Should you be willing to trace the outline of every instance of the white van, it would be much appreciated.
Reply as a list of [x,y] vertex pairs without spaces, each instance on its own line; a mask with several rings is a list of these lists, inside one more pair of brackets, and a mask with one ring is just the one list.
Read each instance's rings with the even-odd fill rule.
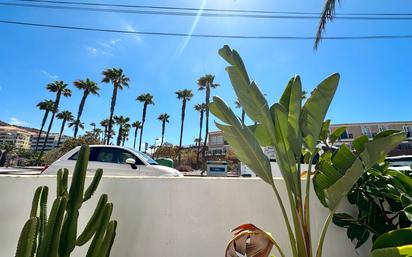
[[[136,176],[161,176],[184,177],[178,170],[160,165],[149,156],[144,153],[137,151],[133,149],[119,146],[103,145],[90,145],[90,154],[87,172],[92,174],[99,168],[103,169],[105,175]],[[57,174],[58,170],[62,168],[67,168],[69,172],[73,172],[80,149],[80,145],[67,153],[57,160],[43,171],[42,174],[48,175],[53,174]]]

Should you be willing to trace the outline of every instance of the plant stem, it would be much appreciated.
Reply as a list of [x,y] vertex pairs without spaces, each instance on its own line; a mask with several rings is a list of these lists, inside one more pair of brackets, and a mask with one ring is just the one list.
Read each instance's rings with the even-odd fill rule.
[[[306,190],[305,196],[304,211],[304,219],[306,230],[307,243],[308,249],[310,256],[312,256],[311,234],[310,219],[310,187],[311,175],[312,169],[313,155],[312,153],[309,159],[309,163],[306,180],[306,186],[305,190]],[[299,162],[299,166],[300,168],[300,164]]]
[[292,252],[294,257],[298,257],[298,255],[296,247],[296,241],[293,233],[291,227],[290,222],[287,215],[284,205],[277,189],[274,184],[273,182],[272,184],[272,188],[275,193],[276,197],[282,212],[286,226],[288,231],[289,239],[291,246]]
[[332,210],[329,214],[323,226],[320,238],[318,244],[316,255],[316,257],[321,257],[322,255],[322,249],[326,233],[329,225],[332,220],[333,216],[335,212],[335,210]]

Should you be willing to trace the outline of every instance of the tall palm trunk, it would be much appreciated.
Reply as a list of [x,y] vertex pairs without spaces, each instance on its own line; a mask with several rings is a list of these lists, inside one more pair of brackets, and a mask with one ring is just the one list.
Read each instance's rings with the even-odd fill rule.
[[[209,128],[209,112],[210,94],[210,86],[209,84],[206,88],[206,100],[205,98],[206,106],[206,116],[205,133],[205,138],[202,151],[202,158],[203,162],[205,162],[205,158],[207,143]],[[205,171],[202,171],[202,176],[204,172]],[[205,168],[204,166],[203,169]]]
[[120,124],[117,138],[117,142],[116,145],[119,146],[121,145],[122,137],[122,124],[121,126]]
[[242,109],[241,117],[242,125],[244,123],[245,119],[245,112],[243,108]]
[[161,141],[161,147],[163,145],[165,130],[165,125],[166,121],[164,119],[162,122],[162,131],[161,136],[162,134]]
[[51,119],[48,128],[45,138],[44,142],[43,143],[41,151],[38,158],[37,162],[39,165],[42,156],[44,152],[49,135],[50,132],[52,127],[55,116],[58,110],[59,103],[61,95],[61,91],[59,91],[58,93],[57,91],[55,103],[53,109]]
[[186,99],[183,99],[182,104],[181,122],[180,136],[179,147],[178,161],[180,165],[181,157],[181,153],[182,141],[183,133],[184,123],[185,115],[186,103]]
[[57,147],[59,147],[60,143],[64,128],[66,121],[66,119],[63,119],[62,124],[60,131],[59,137],[58,140]]
[[142,120],[142,125],[140,131],[139,149],[139,151],[141,151],[142,139],[143,132],[145,121],[146,114],[147,108],[147,103],[144,103],[143,111]]
[[118,88],[116,84],[114,86],[111,102],[110,115],[108,125],[107,141],[106,142],[107,146],[110,142],[112,129],[112,122],[114,114],[114,111],[116,103],[117,93]]
[[107,127],[109,126],[105,125],[107,126],[104,126],[103,138],[102,142],[103,141],[104,144],[106,142],[107,134]]
[[46,110],[44,115],[43,118],[37,139],[36,141],[35,150],[36,151],[38,150],[38,146],[41,134],[43,131],[44,126],[47,120],[49,112],[49,110]]
[[80,118],[82,114],[86,99],[88,95],[89,94],[85,91],[84,91],[79,107],[78,113],[74,130],[74,137],[75,139],[77,135],[80,122]]
[[137,136],[138,129],[136,126],[134,134],[134,140],[133,147],[135,150],[135,147]]
[[124,135],[122,139],[122,146],[124,146],[126,140],[126,136]]
[[204,111],[201,111],[200,114],[200,125],[198,141],[197,150],[197,157],[196,161],[198,168],[199,166],[200,149],[202,134],[203,121]]

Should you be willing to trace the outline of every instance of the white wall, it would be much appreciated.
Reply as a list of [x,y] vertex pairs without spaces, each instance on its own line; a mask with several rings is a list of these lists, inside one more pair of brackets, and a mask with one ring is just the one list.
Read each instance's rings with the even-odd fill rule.
[[[106,177],[102,181],[95,196],[83,205],[80,215],[82,228],[92,212],[100,194],[107,193],[114,206],[113,218],[118,220],[117,236],[112,251],[112,257],[213,257],[224,256],[225,245],[231,238],[230,229],[242,223],[253,223],[264,230],[272,232],[273,236],[286,250],[289,246],[288,238],[281,214],[270,187],[257,178],[131,178],[120,178]],[[21,229],[29,214],[33,194],[37,186],[46,185],[50,187],[49,202],[50,207],[55,195],[55,176],[0,176],[0,183],[0,256],[14,256],[17,240]],[[346,237],[346,231],[331,224],[324,247],[324,256],[353,257],[368,256],[366,249],[355,252],[354,247]],[[313,218],[312,229],[317,238],[327,212],[317,201],[316,196],[312,195]],[[76,252],[71,256],[85,256],[86,248]],[[283,182],[279,180],[275,182],[280,191],[284,192]]]

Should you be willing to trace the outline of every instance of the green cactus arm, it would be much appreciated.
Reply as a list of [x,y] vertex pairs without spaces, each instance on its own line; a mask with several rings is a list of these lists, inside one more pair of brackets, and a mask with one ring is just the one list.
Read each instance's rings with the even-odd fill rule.
[[58,256],[58,250],[60,238],[60,236],[63,220],[64,215],[67,203],[67,197],[62,197],[60,203],[56,216],[55,223],[50,239],[50,248],[49,248],[47,257],[54,257]]
[[63,170],[62,185],[63,193],[62,193],[63,195],[61,196],[65,196],[68,197],[68,173],[69,173],[68,169],[64,168]]
[[90,151],[88,146],[82,146],[80,150],[73,174],[70,188],[69,193],[69,197],[68,204],[67,208],[77,210],[81,207],[83,200],[83,196],[85,180],[86,172]]
[[38,245],[40,245],[40,242],[43,240],[47,222],[47,206],[48,192],[48,188],[47,186],[43,186],[42,188],[40,200],[40,206],[39,223],[38,234],[39,232],[38,241]]
[[101,245],[98,256],[101,257],[106,257],[110,255],[110,253],[114,240],[116,234],[117,222],[118,221],[114,220],[109,222],[106,233]]
[[103,174],[103,170],[101,169],[97,169],[95,173],[94,177],[91,183],[85,192],[83,199],[83,203],[84,202],[88,200],[89,200],[96,190]]
[[30,219],[26,221],[25,225],[24,225],[19,238],[15,257],[29,257],[33,256],[34,252],[35,252],[34,245],[35,244],[37,235],[38,217],[31,217]]
[[70,253],[74,250],[76,242],[79,211],[77,210],[69,210],[66,214],[63,224],[60,241],[59,250],[59,257],[66,257],[70,256]]
[[49,256],[50,249],[52,246],[53,236],[55,236],[55,230],[58,229],[59,222],[63,215],[61,210],[64,206],[63,213],[66,206],[67,199],[63,197],[59,197],[54,200],[50,213],[43,239],[40,243],[38,252],[37,257],[45,257]]
[[100,198],[98,203],[91,217],[88,222],[83,231],[79,236],[76,241],[76,245],[81,246],[83,245],[90,240],[96,231],[98,227],[99,223],[99,218],[103,213],[103,211],[108,199],[108,197],[106,194],[102,194]]
[[37,215],[38,204],[40,196],[42,190],[42,186],[41,186],[37,188],[33,197],[32,203],[32,207],[30,213],[30,218],[38,216]]
[[101,215],[99,226],[96,233],[95,234],[91,244],[89,247],[86,257],[99,257],[98,252],[99,254],[100,247],[102,246],[102,242],[104,238],[104,235],[107,229],[108,224],[110,220],[111,212],[112,214],[113,204],[111,203],[107,203],[104,209],[102,217]]
[[90,152],[89,147],[85,145],[81,147],[75,167],[73,174],[70,188],[69,193],[69,197],[66,209],[67,211],[65,219],[63,224],[59,248],[59,253],[60,257],[68,257],[75,247],[76,240],[77,234],[77,225],[78,221],[79,211],[78,211],[82,204],[86,171]]
[[57,197],[62,196],[62,191],[63,191],[62,187],[63,179],[63,169],[59,169],[57,173],[57,178],[56,195]]

